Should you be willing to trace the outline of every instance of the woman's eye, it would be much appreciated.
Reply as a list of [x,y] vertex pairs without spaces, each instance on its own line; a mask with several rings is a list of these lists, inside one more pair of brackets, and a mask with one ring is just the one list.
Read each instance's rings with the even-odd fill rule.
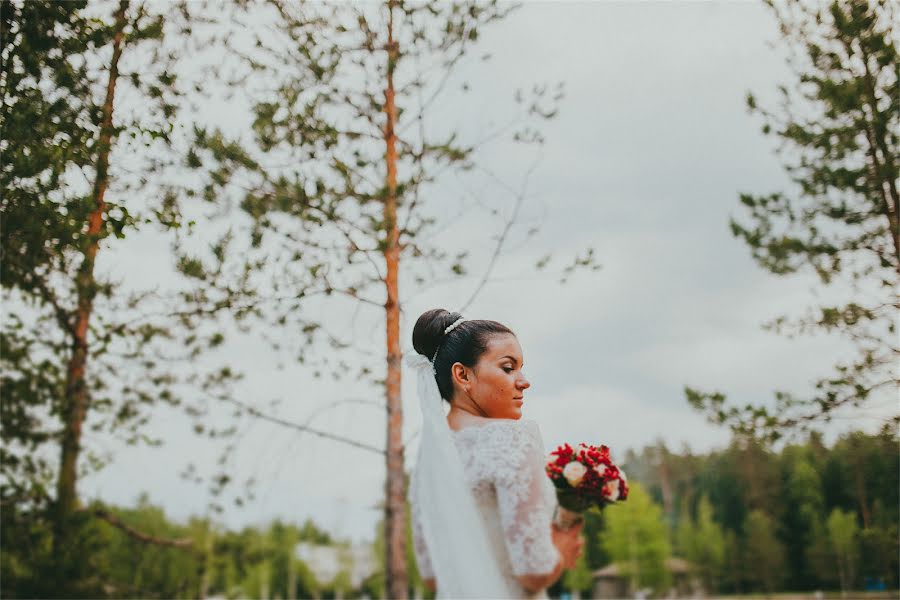
[[513,371],[514,369],[511,367],[504,367],[503,370],[508,373]]

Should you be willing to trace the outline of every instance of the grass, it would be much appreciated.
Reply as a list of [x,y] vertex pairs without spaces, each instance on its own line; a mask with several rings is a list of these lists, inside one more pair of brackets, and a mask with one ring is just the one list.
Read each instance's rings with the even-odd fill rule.
[[[900,599],[900,590],[870,591],[855,590],[847,592],[846,597],[839,591],[823,591],[821,598],[825,600],[841,600],[845,599],[852,600],[895,600]],[[816,600],[815,592],[778,592],[770,595],[759,593],[750,594],[728,595],[709,596],[707,600]]]

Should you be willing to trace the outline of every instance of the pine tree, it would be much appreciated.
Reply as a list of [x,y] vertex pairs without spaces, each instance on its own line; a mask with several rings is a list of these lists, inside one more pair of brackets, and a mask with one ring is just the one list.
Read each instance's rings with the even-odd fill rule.
[[[88,518],[112,516],[102,507],[82,507],[77,494],[78,479],[109,459],[91,447],[92,432],[105,431],[128,443],[160,443],[146,428],[151,408],[159,404],[180,405],[179,385],[189,380],[164,361],[172,356],[170,341],[194,357],[202,351],[208,339],[193,334],[197,318],[179,319],[174,329],[172,320],[159,317],[148,291],[126,292],[97,264],[116,243],[143,226],[176,227],[165,218],[165,204],[148,180],[155,169],[167,164],[156,155],[171,152],[173,118],[179,107],[179,89],[174,67],[191,12],[174,4],[169,11],[148,3],[123,1],[102,4],[11,2],[2,3],[2,134],[0,167],[2,235],[4,317],[0,337],[4,399],[0,413],[3,440],[0,490],[5,528],[12,523],[16,531],[42,531],[46,522],[52,522],[52,558],[44,555],[47,545],[42,539],[33,547],[14,544],[15,552],[32,553],[34,570],[10,582],[4,579],[4,589],[37,594],[48,585],[55,593],[92,594],[102,590],[102,569],[92,567]],[[140,112],[120,108],[122,93],[142,104]],[[197,385],[201,387],[227,383],[228,377],[220,374]],[[49,573],[42,573],[40,565],[52,560]],[[128,169],[118,165],[122,157],[128,158]]]
[[776,592],[783,584],[786,573],[786,556],[783,546],[776,536],[774,523],[771,517],[759,510],[754,510],[749,513],[744,527],[746,550],[745,558],[748,562],[747,577],[766,593]]
[[[474,151],[483,144],[502,136],[513,142],[538,145],[542,140],[536,124],[555,115],[562,87],[535,86],[531,94],[520,93],[510,121],[467,142],[459,132],[429,126],[433,102],[447,92],[445,87],[486,26],[504,17],[511,9],[496,2],[420,3],[389,0],[370,4],[325,5],[272,2],[270,13],[253,15],[271,24],[242,55],[248,81],[259,81],[266,92],[250,98],[253,105],[253,132],[232,138],[213,128],[199,128],[189,164],[206,174],[205,185],[194,195],[217,205],[235,204],[250,221],[242,252],[248,266],[234,269],[249,276],[226,287],[231,290],[247,290],[245,306],[254,316],[302,336],[302,343],[287,342],[317,377],[328,371],[336,378],[351,376],[385,390],[386,448],[379,451],[386,460],[385,543],[388,596],[402,599],[408,591],[404,543],[405,504],[401,390],[401,280],[423,288],[444,274],[451,278],[466,274],[470,251],[448,252],[430,237],[448,224],[434,216],[445,212],[429,198],[442,173],[485,172]],[[373,350],[330,333],[326,325],[311,318],[307,306],[314,297],[349,310],[374,309],[384,328],[384,346]],[[525,195],[517,189],[509,219],[497,237],[494,258],[502,251]],[[563,271],[594,266],[590,251]],[[217,257],[200,272],[221,271]],[[331,346],[327,355],[317,354],[319,339]],[[495,261],[491,260],[481,281],[483,286]],[[351,361],[342,358],[348,351],[358,354]]]
[[847,592],[855,588],[859,556],[858,536],[859,532],[856,514],[845,512],[839,509],[835,509],[830,513],[826,525],[833,560],[832,567],[837,569],[843,598],[847,596]]
[[900,272],[900,199],[898,192],[898,136],[900,132],[900,62],[891,31],[897,19],[895,4],[884,0],[835,0],[826,5],[793,0],[785,3],[770,3],[793,55],[792,64],[797,79],[791,90],[783,85],[781,108],[773,111],[760,105],[752,94],[747,98],[750,109],[764,117],[763,133],[777,137],[788,173],[797,187],[796,193],[741,194],[740,201],[748,216],[730,222],[734,235],[746,243],[760,266],[779,276],[812,271],[823,288],[841,281],[853,294],[847,303],[816,307],[800,317],[777,317],[766,326],[786,335],[829,333],[844,336],[855,347],[855,357],[835,365],[832,373],[817,379],[813,396],[806,398],[778,390],[773,409],[764,406],[728,407],[724,394],[686,388],[688,403],[707,413],[711,421],[728,425],[735,431],[776,439],[786,433],[801,432],[829,419],[841,407],[856,407],[896,393],[900,384],[895,368],[900,349],[897,344],[896,317],[899,306],[895,290]]

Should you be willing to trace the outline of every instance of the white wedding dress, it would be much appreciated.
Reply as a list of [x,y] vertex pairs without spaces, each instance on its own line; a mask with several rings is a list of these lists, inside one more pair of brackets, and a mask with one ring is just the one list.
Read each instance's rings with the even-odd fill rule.
[[[485,529],[496,568],[500,570],[507,598],[548,598],[544,589],[532,594],[521,586],[515,576],[530,574],[545,574],[553,571],[560,556],[551,539],[551,521],[556,502],[554,487],[544,472],[545,451],[537,424],[529,420],[496,419],[481,425],[467,427],[451,433]],[[420,573],[425,579],[434,577],[430,554],[423,535],[421,510],[416,485],[410,485],[414,551]]]

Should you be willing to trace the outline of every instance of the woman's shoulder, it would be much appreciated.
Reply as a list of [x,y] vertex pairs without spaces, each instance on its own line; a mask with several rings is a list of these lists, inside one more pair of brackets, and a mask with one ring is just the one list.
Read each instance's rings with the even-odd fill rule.
[[538,449],[542,445],[540,433],[537,423],[529,419],[496,419],[485,419],[479,423],[454,431],[455,438],[464,445],[473,445],[493,447],[499,449],[524,448],[537,445]]
[[528,433],[539,432],[538,424],[535,421],[528,419],[484,418],[480,420],[460,429],[454,430],[454,434],[460,435],[477,434],[481,433],[494,435],[498,433],[508,433],[513,434],[519,432],[524,432]]

